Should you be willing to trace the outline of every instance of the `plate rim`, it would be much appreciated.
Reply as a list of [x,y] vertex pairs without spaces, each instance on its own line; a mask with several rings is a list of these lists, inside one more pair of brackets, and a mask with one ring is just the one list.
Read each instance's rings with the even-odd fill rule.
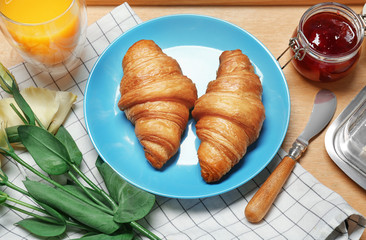
[[[185,199],[195,199],[216,196],[235,189],[243,185],[251,180],[264,170],[276,155],[284,141],[289,126],[291,111],[291,101],[289,89],[286,78],[281,68],[279,63],[266,46],[257,38],[249,32],[235,24],[225,20],[211,16],[196,14],[172,14],[151,19],[137,24],[121,34],[117,37],[104,49],[95,62],[91,70],[86,83],[84,92],[83,105],[83,111],[84,119],[88,135],[92,143],[94,148],[100,157],[118,174],[125,180],[131,184],[137,187],[153,194],[165,197]],[[197,195],[180,195],[163,193],[148,189],[126,178],[113,167],[105,158],[98,147],[92,135],[88,121],[87,110],[86,112],[87,102],[87,95],[90,82],[93,75],[99,63],[104,56],[114,44],[130,32],[137,31],[143,26],[154,22],[176,17],[181,18],[193,17],[200,19],[206,19],[221,22],[237,29],[238,30],[243,32],[255,40],[265,51],[272,60],[281,76],[284,84],[286,95],[285,99],[288,106],[285,119],[286,119],[284,130],[276,147],[274,152],[260,169],[253,172],[252,177],[233,185],[232,187],[224,189],[220,191],[214,191],[213,193]]]

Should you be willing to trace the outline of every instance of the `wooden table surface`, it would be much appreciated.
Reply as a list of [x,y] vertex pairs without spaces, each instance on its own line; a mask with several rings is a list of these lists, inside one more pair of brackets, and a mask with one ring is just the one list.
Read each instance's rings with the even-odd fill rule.
[[[300,18],[304,12],[309,6],[131,6],[138,16],[144,21],[164,15],[188,13],[213,16],[233,23],[245,29],[258,38],[272,53],[275,57],[279,56],[288,45],[288,41]],[[326,88],[331,90],[336,94],[338,102],[335,118],[346,107],[351,100],[366,84],[366,43],[364,43],[361,57],[357,66],[353,73],[344,79],[333,83],[319,83],[308,81],[301,77],[290,64],[283,70],[288,83],[291,100],[291,116],[288,131],[282,147],[287,151],[307,123],[312,107],[314,96],[320,88]],[[324,141],[325,130],[317,138],[312,141],[306,153],[300,160],[300,164],[324,185],[341,195],[355,210],[366,216],[366,191],[350,179],[332,160],[327,154]],[[6,67],[10,67],[22,61],[21,57],[13,50],[0,33],[0,60]],[[113,6],[88,6],[88,22],[91,24],[114,8]],[[355,12],[361,12],[363,5],[349,5]],[[288,60],[289,56],[287,53],[280,62]],[[361,239],[366,239],[365,231]]]

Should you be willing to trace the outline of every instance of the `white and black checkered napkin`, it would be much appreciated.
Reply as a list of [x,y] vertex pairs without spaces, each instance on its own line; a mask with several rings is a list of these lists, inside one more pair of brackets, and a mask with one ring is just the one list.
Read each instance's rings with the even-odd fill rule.
[[[260,224],[251,224],[245,219],[244,210],[247,203],[280,160],[280,155],[284,153],[280,151],[272,162],[257,177],[240,187],[224,194],[202,199],[174,199],[162,197],[157,197],[157,201],[150,214],[139,222],[164,239],[172,239],[176,240],[185,239],[292,239],[359,239],[366,226],[366,219],[351,207],[343,198],[320,183],[307,171],[297,164],[270,211]],[[86,130],[83,113],[83,98],[85,86],[90,72],[97,58],[114,39],[133,26],[142,22],[126,2],[109,13],[88,28],[87,42],[84,53],[79,66],[74,69],[70,69],[64,74],[55,74],[35,71],[25,63],[15,66],[10,69],[17,79],[20,88],[31,86],[43,87],[55,90],[70,91],[77,95],[78,99],[64,125],[76,141],[83,154],[84,160],[83,170],[94,182],[103,183],[94,165],[97,154],[91,143]],[[12,225],[26,216],[4,208],[0,208],[0,239],[37,239],[23,229]],[[23,177],[12,160],[8,159],[2,159],[2,167],[12,181],[21,186]],[[12,195],[25,201],[30,200],[9,188],[4,190]],[[64,239],[75,238],[81,234],[73,232],[66,235]],[[26,153],[22,153],[21,158],[33,161]],[[1,98],[9,96],[2,91],[0,94]]]

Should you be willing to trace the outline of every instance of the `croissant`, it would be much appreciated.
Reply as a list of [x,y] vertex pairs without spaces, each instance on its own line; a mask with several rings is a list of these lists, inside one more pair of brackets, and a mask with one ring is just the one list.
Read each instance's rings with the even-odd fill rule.
[[131,46],[124,57],[122,63],[124,73],[120,85],[120,89],[121,97],[118,103],[118,107],[124,112],[126,116],[135,126],[135,133],[144,149],[146,157],[153,167],[159,169],[178,151],[180,144],[181,136],[185,129],[189,118],[189,112],[197,98],[197,92],[195,84],[187,77],[183,75],[180,67],[177,61],[163,53],[160,47],[151,40],[140,40]]
[[258,76],[256,75],[248,57],[239,50],[225,51],[220,55],[220,64],[217,73],[217,78],[209,83],[205,94],[196,101],[192,114],[193,118],[197,121],[196,126],[196,133],[201,142],[198,151],[198,157],[201,169],[201,174],[204,180],[209,183],[218,181],[236,164],[242,159],[246,152],[248,146],[258,138],[265,116],[265,110],[261,100],[262,90],[261,82]]

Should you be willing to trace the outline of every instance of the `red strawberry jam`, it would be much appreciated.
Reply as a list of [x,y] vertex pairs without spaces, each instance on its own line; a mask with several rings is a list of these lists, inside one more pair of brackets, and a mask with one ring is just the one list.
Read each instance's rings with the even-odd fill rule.
[[311,16],[299,25],[299,31],[295,31],[295,35],[298,39],[298,45],[306,50],[305,57],[301,60],[294,59],[293,64],[296,69],[306,78],[316,81],[334,81],[344,77],[353,69],[360,55],[360,46],[363,38],[360,35],[353,22],[337,12],[320,12]]
[[357,43],[357,35],[355,29],[349,21],[342,16],[335,13],[329,13],[325,12],[316,14],[309,18],[305,23],[303,27],[303,32],[311,47],[315,50],[325,55],[339,54],[343,54],[347,52],[354,47]]

